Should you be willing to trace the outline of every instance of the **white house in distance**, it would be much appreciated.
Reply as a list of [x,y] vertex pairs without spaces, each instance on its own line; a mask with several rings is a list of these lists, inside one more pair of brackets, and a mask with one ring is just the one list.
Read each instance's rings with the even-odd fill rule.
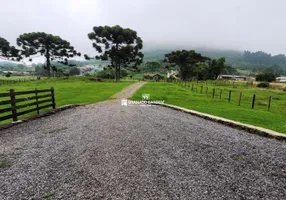
[[247,80],[247,77],[246,76],[238,75],[219,75],[218,78],[219,79],[234,80],[245,80],[243,81]]
[[278,82],[286,82],[286,77],[277,77],[276,80]]
[[171,71],[167,73],[167,78],[170,78],[179,79],[179,72],[177,71],[171,70]]

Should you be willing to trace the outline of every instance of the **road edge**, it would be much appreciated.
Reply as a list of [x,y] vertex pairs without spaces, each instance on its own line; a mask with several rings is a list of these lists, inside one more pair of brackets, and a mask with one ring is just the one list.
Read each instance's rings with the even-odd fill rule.
[[286,141],[286,134],[281,133],[268,129],[256,126],[235,121],[220,117],[200,112],[192,110],[177,106],[169,104],[155,104],[155,103],[152,105],[157,105],[165,107],[179,111],[183,112],[202,118],[216,122],[241,130],[244,130],[252,134],[256,134],[264,137],[273,138],[280,140]]
[[16,125],[31,121],[44,117],[45,117],[56,114],[57,113],[61,111],[63,111],[69,109],[75,108],[80,106],[84,106],[86,104],[68,104],[70,105],[65,105],[54,109],[52,110],[46,111],[42,113],[25,118],[24,119],[13,122],[8,123],[6,124],[0,125],[0,131],[6,129],[7,129]]
[[[52,115],[65,110],[75,108],[81,106],[90,105],[86,103],[81,103],[83,104],[70,104],[64,105],[60,107],[50,110],[44,112],[39,114],[33,115],[29,117],[13,122],[10,122],[6,124],[0,125],[0,131],[6,129],[10,128],[16,125],[28,122],[34,120]],[[145,84],[147,83],[143,81],[141,81],[137,82],[137,81],[132,84],[124,88],[120,91],[119,92],[114,94],[106,100],[93,103],[90,104],[96,104],[107,101],[119,99],[121,98],[120,95],[125,92],[128,88],[132,88],[135,87],[135,89],[138,84],[139,86],[133,93],[131,96],[140,88]],[[127,98],[129,97],[124,97]]]

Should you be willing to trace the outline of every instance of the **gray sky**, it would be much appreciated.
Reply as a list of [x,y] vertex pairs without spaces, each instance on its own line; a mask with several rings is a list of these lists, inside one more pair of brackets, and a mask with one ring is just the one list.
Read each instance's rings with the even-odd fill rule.
[[286,0],[240,0],[47,0],[0,0],[1,11],[0,14],[0,36],[6,38],[10,43],[14,44],[17,37],[22,33],[29,32],[41,31],[57,35],[69,41],[76,49],[82,53],[94,54],[91,45],[91,41],[87,38],[87,34],[92,31],[92,26],[109,25],[120,25],[125,28],[130,28],[136,30],[138,34],[143,40],[145,49],[155,48],[160,49],[164,46],[170,46],[190,48],[203,47],[257,51],[262,50],[273,54],[286,53],[286,27],[284,21],[286,18]]

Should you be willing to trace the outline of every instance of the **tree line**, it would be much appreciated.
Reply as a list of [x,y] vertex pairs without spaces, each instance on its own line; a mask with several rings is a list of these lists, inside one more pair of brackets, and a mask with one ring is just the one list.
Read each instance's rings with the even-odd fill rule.
[[[111,63],[107,67],[115,69],[115,79],[119,81],[120,75],[121,67],[136,70],[143,60],[143,53],[140,51],[143,47],[143,41],[137,34],[137,32],[128,28],[123,28],[118,25],[116,26],[97,26],[93,27],[92,32],[88,33],[88,38],[92,41],[92,45],[97,52],[99,54],[93,58],[85,54],[84,56],[87,60],[94,59],[105,61],[109,61]],[[47,76],[51,77],[51,70],[57,73],[58,69],[53,65],[51,65],[51,61],[56,61],[65,65],[73,66],[75,65],[69,64],[69,59],[75,56],[81,56],[81,53],[77,52],[73,46],[67,41],[58,36],[56,36],[42,32],[34,32],[30,33],[25,33],[20,35],[16,40],[18,47],[10,46],[10,43],[2,37],[0,37],[0,56],[7,58],[7,59],[19,61],[27,57],[32,62],[32,55],[40,55],[46,57],[46,62],[44,67],[47,72]]]
[[243,60],[248,62],[252,64],[265,65],[281,65],[286,66],[286,58],[284,54],[281,54],[273,56],[272,55],[262,51],[252,52],[248,51],[244,51],[244,53],[242,57]]

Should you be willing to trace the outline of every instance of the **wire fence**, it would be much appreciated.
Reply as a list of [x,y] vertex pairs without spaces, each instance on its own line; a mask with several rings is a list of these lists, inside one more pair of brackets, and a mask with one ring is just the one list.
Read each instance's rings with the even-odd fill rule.
[[176,80],[173,82],[193,92],[197,95],[204,95],[205,98],[210,98],[214,100],[229,102],[231,104],[252,109],[260,109],[268,111],[277,112],[281,113],[282,112],[286,112],[286,93],[282,91],[268,92],[263,91],[257,92],[253,89],[256,87],[247,84],[247,83],[239,83],[228,81],[222,82],[216,83],[218,82],[183,82]]

